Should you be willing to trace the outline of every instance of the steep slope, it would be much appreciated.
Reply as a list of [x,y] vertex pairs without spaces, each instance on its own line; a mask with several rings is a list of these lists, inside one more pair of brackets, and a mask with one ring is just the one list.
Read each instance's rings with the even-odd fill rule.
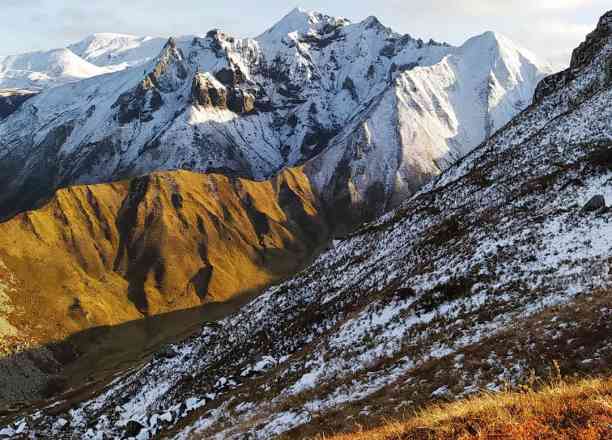
[[409,419],[390,422],[383,426],[370,431],[334,436],[329,440],[396,440],[400,438],[435,438],[436,440],[496,438],[504,437],[519,440],[525,440],[544,437],[559,440],[565,440],[595,438],[605,439],[609,435],[612,422],[612,378],[583,380],[577,383],[554,380],[540,389],[534,390],[526,387],[520,392],[506,392],[479,396],[452,403],[428,408]]
[[35,52],[12,56],[0,57],[0,89],[18,89],[39,90],[111,72],[110,70],[94,65],[82,59],[66,48],[44,52]]
[[368,115],[347,128],[332,147],[309,163],[307,171],[327,202],[335,206],[337,227],[349,230],[362,222],[379,216],[413,193],[432,177],[438,174],[504,125],[518,112],[531,103],[536,84],[543,74],[533,54],[515,47],[506,37],[490,32],[471,39],[432,66],[415,66],[397,76],[393,83],[370,109]]
[[36,93],[28,90],[14,89],[7,89],[3,90],[0,90],[0,120],[4,119],[14,112],[28,99],[34,96]]
[[293,278],[269,290],[234,315],[171,348],[169,355],[156,358],[113,382],[108,388],[77,405],[61,401],[15,421],[2,432],[58,436],[65,433],[92,439],[103,435],[145,438],[272,438],[282,434],[302,438],[322,428],[345,429],[389,415],[389,406],[399,413],[434,399],[470,394],[483,387],[493,390],[520,382],[531,368],[543,373],[555,358],[563,371],[589,373],[606,372],[612,360],[611,277],[612,221],[610,209],[612,169],[612,73],[612,11],[603,16],[589,43],[576,51],[570,71],[534,104],[471,154],[396,210],[342,241]]
[[[372,17],[354,25],[344,19],[295,10],[257,39],[237,39],[215,30],[204,36],[171,38],[154,60],[135,68],[48,90],[25,104],[0,124],[0,182],[6,189],[0,197],[0,218],[31,207],[54,189],[80,183],[99,183],[148,173],[157,170],[184,169],[216,172],[264,180],[285,167],[301,164],[329,148],[329,153],[307,171],[328,204],[350,192],[348,211],[359,210],[359,199],[373,198],[374,214],[394,205],[458,157],[472,148],[526,105],[536,83],[548,70],[530,55],[495,34],[484,34],[458,48],[398,35]],[[369,127],[378,124],[375,139],[368,140]],[[86,45],[78,53],[98,53]],[[382,158],[380,162],[370,161],[370,157]]]
[[[3,352],[19,351],[19,347],[37,347],[63,339],[84,329],[105,325],[114,325],[141,318],[252,294],[303,267],[327,242],[328,233],[325,221],[307,180],[300,169],[287,169],[270,181],[256,182],[217,175],[203,175],[184,172],[160,173],[111,184],[73,187],[59,191],[45,206],[35,211],[23,213],[0,225],[0,286],[3,290],[0,332],[0,346]],[[0,400],[8,398],[21,383],[0,386]],[[3,381],[13,381],[12,371],[3,370]],[[31,390],[23,389],[24,397]]]

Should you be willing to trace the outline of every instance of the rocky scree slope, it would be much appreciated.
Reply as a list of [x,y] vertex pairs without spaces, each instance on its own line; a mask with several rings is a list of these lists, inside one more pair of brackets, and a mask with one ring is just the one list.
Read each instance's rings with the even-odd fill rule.
[[612,70],[612,15],[611,11],[602,18],[596,30],[575,53],[570,70],[539,88],[538,101],[467,157],[392,212],[342,241],[293,278],[269,290],[237,313],[180,344],[172,345],[164,354],[114,381],[105,391],[75,406],[60,400],[39,411],[14,420],[1,431],[4,435],[38,435],[96,438],[106,435],[139,438],[245,438],[302,437],[324,429],[354,429],[357,424],[375,422],[395,411],[398,415],[426,402],[519,383],[531,369],[543,373],[555,358],[563,371],[593,374],[608,372],[612,356],[612,271],[612,214],[606,206],[612,200]]
[[[0,197],[1,216],[8,217],[47,198],[54,189],[81,183],[98,183],[145,174],[156,170],[183,169],[265,179],[285,168],[317,158],[304,169],[327,204],[338,204],[338,229],[347,229],[390,208],[483,140],[529,104],[537,81],[550,71],[533,56],[495,33],[484,33],[458,48],[396,34],[372,17],[354,25],[344,19],[295,10],[256,39],[236,39],[219,31],[169,40],[156,58],[136,67],[52,88],[27,101],[0,124],[0,183],[6,189]],[[99,38],[97,44],[83,44],[71,48],[93,62],[100,63],[116,44]],[[147,42],[136,42],[136,50]]]

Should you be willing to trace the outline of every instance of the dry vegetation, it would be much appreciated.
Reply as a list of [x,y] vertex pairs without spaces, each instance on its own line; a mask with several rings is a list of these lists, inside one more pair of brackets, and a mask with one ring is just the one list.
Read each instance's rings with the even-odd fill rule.
[[556,380],[540,386],[525,386],[518,390],[498,393],[487,393],[463,400],[429,407],[402,421],[393,421],[373,430],[320,438],[328,440],[375,440],[466,439],[559,440],[603,440],[612,439],[612,377],[572,381]]
[[[60,190],[44,206],[18,215],[0,225],[0,309],[11,311],[0,317],[0,330],[14,328],[16,334],[0,336],[0,353],[8,354],[38,347],[70,338],[75,350],[82,355],[107,349],[111,355],[123,349],[117,338],[100,341],[87,337],[73,337],[88,329],[139,322],[142,318],[168,315],[177,311],[187,311],[168,326],[154,326],[170,339],[182,334],[208,318],[209,314],[197,311],[202,304],[230,301],[226,308],[235,310],[242,300],[302,268],[327,243],[327,228],[309,183],[301,168],[286,169],[273,179],[259,182],[213,174],[200,174],[181,171],[155,173],[145,177],[107,184],[76,186]],[[19,392],[30,379],[21,373],[24,367],[8,358],[0,358],[0,404],[7,393],[22,398],[31,398]],[[147,323],[144,334],[138,326],[125,325],[120,332],[132,347],[141,347],[140,339],[158,336]],[[7,392],[7,381],[13,384],[14,392]],[[41,356],[34,356],[36,365]]]
[[16,312],[9,316],[9,322],[25,334],[42,343],[62,339],[75,332],[98,325],[114,325],[140,318],[198,306],[205,302],[224,301],[267,286],[301,268],[324,242],[326,227],[320,219],[308,181],[299,169],[290,169],[273,179],[263,182],[184,172],[156,173],[144,178],[107,184],[74,187],[60,190],[44,207],[24,213],[0,224],[0,259],[6,267],[0,271],[0,283],[12,276],[14,289],[7,293]]

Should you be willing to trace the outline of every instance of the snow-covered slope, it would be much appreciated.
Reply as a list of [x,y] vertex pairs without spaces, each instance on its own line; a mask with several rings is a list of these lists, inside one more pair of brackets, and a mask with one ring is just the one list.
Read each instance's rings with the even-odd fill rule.
[[[260,179],[269,177],[285,167],[309,160],[326,150],[308,169],[318,192],[328,195],[329,204],[344,196],[349,224],[387,209],[470,149],[527,105],[537,81],[549,70],[504,38],[488,32],[458,48],[398,35],[372,17],[358,23],[296,9],[257,39],[237,39],[215,30],[205,36],[170,39],[156,58],[138,67],[52,89],[30,100],[0,125],[0,182],[8,188],[0,198],[2,205],[23,209],[43,196],[39,188],[49,189],[79,183],[94,183],[161,170],[182,168],[198,171],[217,171]],[[106,53],[104,48],[130,45],[114,36],[74,49],[86,56]],[[360,213],[360,201],[374,199],[370,212]]]
[[[507,123],[514,115],[530,104],[535,87],[546,68],[539,65],[532,54],[515,46],[506,38],[498,34],[488,32],[469,40],[461,47],[452,49],[439,61],[432,64],[418,65],[399,74],[370,107],[368,115],[351,123],[335,141],[330,149],[312,161],[311,173],[316,186],[323,189],[326,199],[342,211],[340,215],[349,220],[348,227],[363,221],[363,210],[369,213],[365,218],[370,219],[396,205],[407,196],[411,194],[432,176],[436,175]],[[351,224],[351,213],[357,214]]]
[[140,37],[130,35],[106,33],[90,35],[83,40],[65,48],[0,57],[0,89],[22,89],[39,91],[103,74],[141,65],[155,58],[160,52],[166,41],[162,38]]
[[68,49],[59,49],[45,52],[35,52],[12,56],[0,57],[0,89],[19,89],[40,90],[110,72],[110,70],[96,66],[84,60]]
[[97,33],[89,36],[77,43],[70,45],[68,48],[83,59],[95,65],[102,67],[106,67],[113,70],[122,70],[126,68],[141,65],[151,60],[157,56],[167,40],[162,38],[146,37],[141,37],[123,34],[105,33]]
[[612,203],[612,75],[609,68],[612,57],[612,10],[601,19],[597,29],[574,54],[571,68],[538,87],[537,102],[473,152],[394,211],[337,244],[299,275],[272,289],[218,325],[205,326],[198,335],[171,347],[149,362],[115,379],[107,388],[76,405],[61,401],[11,424],[1,433],[51,436],[163,438],[269,439],[290,431],[294,437],[305,437],[318,427],[348,429],[386,417],[395,410],[399,415],[432,400],[470,394],[484,387],[494,391],[505,384],[516,384],[532,370],[544,374],[555,359],[562,371],[591,374],[606,370],[612,361],[612,275],[610,265],[612,246],[612,211],[604,205]]

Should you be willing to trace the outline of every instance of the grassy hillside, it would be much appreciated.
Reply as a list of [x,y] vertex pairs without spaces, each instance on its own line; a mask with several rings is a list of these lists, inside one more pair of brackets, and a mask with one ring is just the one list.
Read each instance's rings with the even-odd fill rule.
[[[205,175],[181,171],[160,173],[115,183],[72,187],[60,190],[42,207],[19,215],[0,224],[0,353],[7,354],[61,340],[90,328],[110,326],[213,303],[249,296],[303,267],[327,241],[328,232],[308,180],[300,168],[286,170],[270,181],[258,182],[212,174]],[[202,315],[195,313],[171,326],[177,334],[194,326]],[[15,372],[7,366],[2,375],[5,379]],[[84,347],[75,347],[78,352],[91,349],[87,342]],[[20,361],[19,371],[29,368]],[[71,338],[76,342],[88,338]]]
[[326,440],[387,440],[432,439],[446,440],[457,439],[506,439],[510,440],[547,439],[553,440],[610,439],[612,434],[612,380],[610,377],[584,380],[575,382],[555,381],[536,390],[526,387],[518,391],[509,391],[498,393],[487,393],[463,400],[429,407],[404,420],[392,421],[378,428],[361,432],[325,437]]

